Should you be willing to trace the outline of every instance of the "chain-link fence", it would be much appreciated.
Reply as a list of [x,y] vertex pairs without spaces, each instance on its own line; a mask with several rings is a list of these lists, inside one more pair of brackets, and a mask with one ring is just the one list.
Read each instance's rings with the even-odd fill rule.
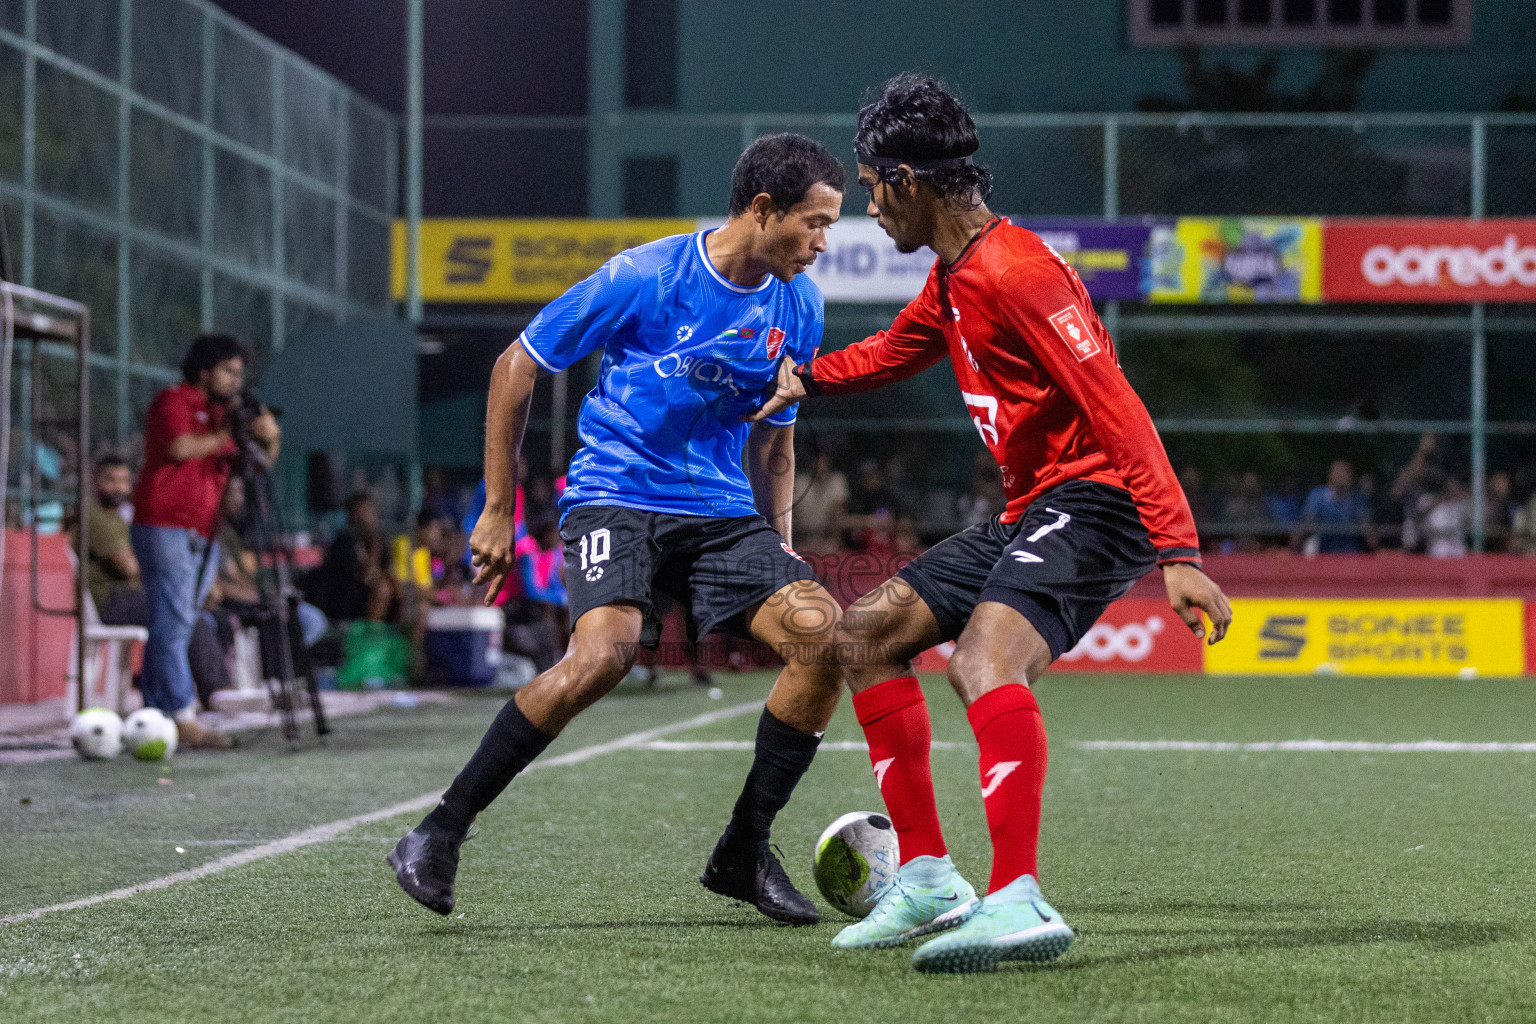
[[[0,191],[14,276],[18,282],[85,302],[93,315],[92,428],[97,440],[127,444],[139,428],[148,399],[170,379],[190,339],[201,331],[227,331],[249,342],[257,374],[271,354],[308,326],[389,314],[389,224],[395,209],[399,127],[396,118],[202,0],[0,0]],[[39,384],[66,353],[18,347],[17,395]]]

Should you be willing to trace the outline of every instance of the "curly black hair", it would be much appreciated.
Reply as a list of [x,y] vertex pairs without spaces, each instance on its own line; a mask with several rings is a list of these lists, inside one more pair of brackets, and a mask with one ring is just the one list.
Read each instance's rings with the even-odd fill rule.
[[732,217],[745,212],[756,195],[766,192],[781,215],[803,201],[811,187],[819,183],[825,183],[840,193],[845,191],[845,170],[839,161],[819,142],[797,133],[780,133],[759,138],[750,144],[737,161],[732,176],[729,212]]
[[973,119],[953,93],[932,77],[916,73],[903,73],[888,80],[875,98],[860,109],[854,143],[860,162],[874,167],[881,182],[894,182],[900,176],[895,163],[909,164],[917,181],[926,185],[955,209],[972,210],[984,204],[992,192],[992,174],[987,168],[969,161],[980,145]]
[[202,371],[212,369],[220,363],[232,358],[239,358],[248,365],[250,361],[250,354],[243,342],[233,336],[220,334],[204,334],[196,338],[182,361],[180,368],[185,381],[190,384],[196,384]]

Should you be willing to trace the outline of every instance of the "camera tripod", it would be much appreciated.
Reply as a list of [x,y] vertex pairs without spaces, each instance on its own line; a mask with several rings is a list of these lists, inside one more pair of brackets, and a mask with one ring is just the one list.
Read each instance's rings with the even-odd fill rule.
[[258,632],[262,673],[274,708],[281,713],[284,737],[292,743],[300,737],[300,707],[307,702],[316,735],[322,737],[331,731],[322,707],[318,686],[298,615],[300,595],[293,582],[293,553],[277,502],[273,497],[267,457],[245,429],[236,429],[239,447],[234,471],[244,481],[248,514],[244,534],[257,560],[256,583],[259,599],[253,616]]

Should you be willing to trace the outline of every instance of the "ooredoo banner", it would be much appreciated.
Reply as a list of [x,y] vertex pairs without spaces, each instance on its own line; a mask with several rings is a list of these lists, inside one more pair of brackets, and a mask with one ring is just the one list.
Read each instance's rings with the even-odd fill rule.
[[1074,648],[1062,656],[1052,667],[1052,671],[1174,673],[1199,673],[1203,667],[1202,644],[1172,610],[1167,601],[1152,599],[1124,599],[1111,605]]
[[1477,221],[1453,219],[1329,219],[1323,227],[1323,298],[1330,302],[1536,302],[1536,219],[1496,219]]

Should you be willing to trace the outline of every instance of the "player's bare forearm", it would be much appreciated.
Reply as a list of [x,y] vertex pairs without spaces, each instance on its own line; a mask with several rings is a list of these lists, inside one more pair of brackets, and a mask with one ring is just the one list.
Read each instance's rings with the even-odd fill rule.
[[795,373],[795,365],[790,359],[784,358],[779,365],[772,391],[759,409],[743,418],[746,422],[759,423],[769,416],[774,415],[795,404],[807,396],[803,383]]
[[1197,638],[1207,638],[1206,628],[1201,613],[1211,621],[1208,644],[1215,644],[1225,636],[1232,621],[1232,609],[1220,587],[1192,563],[1170,563],[1163,566],[1164,579],[1171,607],[1187,625]]
[[782,536],[785,543],[793,548],[791,514],[793,501],[795,458],[793,438],[794,427],[758,423],[753,426],[748,442],[745,462],[756,508]]
[[487,585],[486,605],[493,604],[513,569],[517,473],[520,450],[530,409],[532,394],[540,369],[519,342],[514,342],[498,359],[492,373],[488,402],[485,452],[486,506],[470,537],[472,564],[479,568],[474,583]]

